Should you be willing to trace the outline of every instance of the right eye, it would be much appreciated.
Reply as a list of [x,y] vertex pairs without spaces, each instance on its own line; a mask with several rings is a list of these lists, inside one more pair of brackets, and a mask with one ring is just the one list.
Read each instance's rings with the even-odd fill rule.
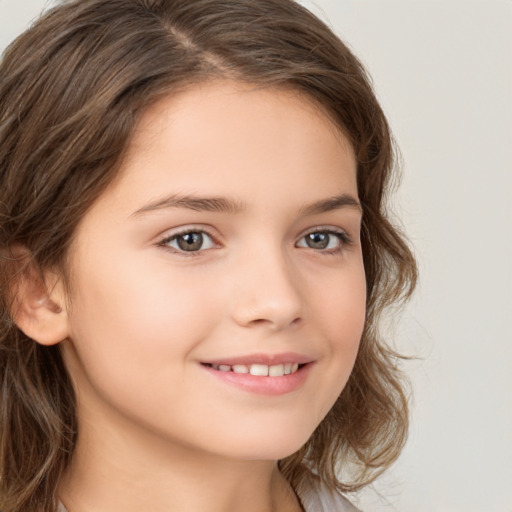
[[207,232],[196,230],[190,230],[168,236],[157,244],[157,245],[171,248],[178,252],[196,253],[204,250],[213,248],[216,245],[211,236]]

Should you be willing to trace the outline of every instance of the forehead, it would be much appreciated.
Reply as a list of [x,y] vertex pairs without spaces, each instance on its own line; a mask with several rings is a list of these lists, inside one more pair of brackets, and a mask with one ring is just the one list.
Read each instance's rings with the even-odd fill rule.
[[169,95],[153,105],[143,114],[131,140],[125,161],[124,170],[126,174],[141,168],[150,168],[165,155],[169,170],[183,169],[190,176],[208,161],[209,174],[220,184],[223,178],[230,179],[221,171],[234,165],[240,174],[254,165],[258,167],[262,175],[266,170],[273,179],[278,179],[280,166],[286,161],[287,165],[296,165],[297,174],[308,165],[319,165],[318,160],[338,160],[340,169],[350,166],[355,173],[355,159],[352,146],[339,128],[316,102],[304,94],[291,89],[263,88],[239,82],[220,81],[200,84],[177,94]]
[[115,201],[134,210],[171,193],[230,197],[239,203],[250,203],[258,198],[260,205],[284,201],[283,193],[304,201],[347,193],[357,197],[356,168],[354,153],[351,144],[326,113],[309,97],[290,89],[262,88],[238,82],[221,81],[204,83],[165,97],[150,107],[142,116],[134,132],[118,178],[102,197],[112,205]]

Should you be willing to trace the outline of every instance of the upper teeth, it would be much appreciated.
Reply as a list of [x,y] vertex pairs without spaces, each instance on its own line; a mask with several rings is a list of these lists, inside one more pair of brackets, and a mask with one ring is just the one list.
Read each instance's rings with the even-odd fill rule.
[[248,365],[236,364],[231,366],[222,364],[218,365],[212,365],[213,368],[217,370],[226,372],[233,371],[234,373],[247,374],[258,376],[268,376],[277,377],[290,374],[298,371],[299,363],[287,363],[285,364],[281,364],[269,366],[268,365],[256,364]]

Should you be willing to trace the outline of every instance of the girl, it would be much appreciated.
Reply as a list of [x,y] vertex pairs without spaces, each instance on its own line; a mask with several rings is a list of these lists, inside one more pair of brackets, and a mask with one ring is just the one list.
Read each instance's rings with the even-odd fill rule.
[[402,238],[387,220],[384,200],[393,169],[393,148],[388,126],[361,65],[342,42],[305,8],[288,0],[70,0],[49,11],[7,49],[0,68],[0,231],[2,318],[0,341],[2,388],[0,426],[0,507],[3,512],[48,512],[181,511],[310,512],[355,510],[342,495],[368,484],[396,459],[407,435],[407,405],[394,354],[378,335],[377,320],[385,307],[411,295],[416,275],[414,260]]

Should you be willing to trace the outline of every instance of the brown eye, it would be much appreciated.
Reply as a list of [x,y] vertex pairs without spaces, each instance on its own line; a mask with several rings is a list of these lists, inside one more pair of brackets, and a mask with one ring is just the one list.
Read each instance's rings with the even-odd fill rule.
[[305,238],[306,242],[309,248],[318,249],[326,249],[328,246],[330,241],[331,235],[325,232],[317,232],[308,234]]
[[203,237],[201,233],[192,232],[194,233],[188,233],[181,235],[177,236],[176,239],[178,245],[181,250],[188,251],[195,251],[200,250],[203,244]]
[[170,247],[178,252],[198,252],[207,249],[213,248],[215,245],[210,235],[201,231],[188,231],[168,237],[158,245]]
[[342,250],[343,246],[352,243],[348,233],[329,230],[317,231],[311,232],[302,237],[297,244],[298,247],[301,247],[313,249],[320,251],[324,251],[328,253],[338,252]]

